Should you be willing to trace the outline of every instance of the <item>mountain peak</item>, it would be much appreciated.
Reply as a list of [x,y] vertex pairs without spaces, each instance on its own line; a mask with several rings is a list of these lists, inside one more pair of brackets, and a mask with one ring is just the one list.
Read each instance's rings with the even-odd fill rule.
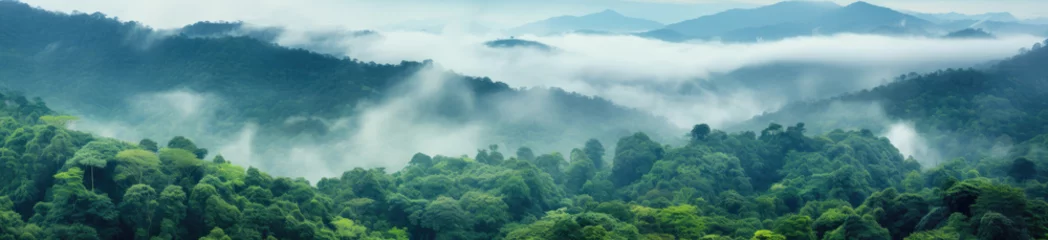
[[846,6],[848,8],[883,8],[883,7],[868,3],[869,2],[862,1],[858,1],[856,2],[855,2]]
[[793,1],[784,1],[765,6],[764,7],[780,6],[795,5],[793,6],[800,5],[816,6],[837,7],[841,6],[831,1],[819,1],[797,0]]
[[616,11],[609,9],[605,9],[605,10],[595,13],[587,15],[590,16],[624,16]]
[[626,16],[614,10],[606,9],[601,11],[580,16],[572,15],[559,16],[536,22],[526,24],[522,26],[512,29],[511,31],[518,34],[550,34],[582,31],[591,32],[614,33],[631,33],[647,31],[655,29],[662,28],[663,24],[650,20]]

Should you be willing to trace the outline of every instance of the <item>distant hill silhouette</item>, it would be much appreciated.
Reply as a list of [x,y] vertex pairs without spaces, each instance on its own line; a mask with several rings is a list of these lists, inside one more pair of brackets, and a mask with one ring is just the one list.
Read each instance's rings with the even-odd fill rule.
[[514,34],[528,34],[545,35],[572,32],[581,30],[607,32],[614,33],[627,33],[640,32],[662,28],[664,24],[649,20],[625,16],[613,10],[606,10],[601,12],[580,16],[563,16],[555,17],[540,21],[526,24],[509,31]]

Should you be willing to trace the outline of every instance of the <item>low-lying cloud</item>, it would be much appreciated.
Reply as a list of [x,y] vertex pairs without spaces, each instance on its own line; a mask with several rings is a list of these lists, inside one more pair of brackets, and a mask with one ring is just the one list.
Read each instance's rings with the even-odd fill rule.
[[[290,29],[277,40],[279,44],[317,50],[380,63],[433,59],[440,67],[471,76],[487,76],[515,87],[554,87],[604,98],[624,107],[636,108],[670,120],[672,128],[685,129],[696,123],[708,123],[717,128],[730,128],[761,113],[774,111],[792,101],[821,98],[884,84],[891,78],[907,72],[922,72],[951,67],[966,67],[1006,57],[1040,39],[1026,35],[980,40],[954,40],[930,38],[847,35],[801,37],[772,42],[746,43],[697,42],[673,43],[630,36],[585,35],[531,36],[521,37],[556,47],[555,53],[532,48],[490,48],[483,43],[500,37],[494,35],[440,34],[417,32],[382,32],[375,34],[342,34],[316,42],[309,37],[316,32]],[[404,166],[414,152],[450,155],[470,154],[489,144],[501,144],[506,153],[522,144],[506,144],[496,132],[500,121],[532,121],[559,117],[544,112],[551,103],[541,90],[504,99],[495,105],[500,118],[471,117],[451,119],[434,110],[434,102],[454,103],[465,116],[478,115],[468,90],[449,82],[444,69],[428,68],[392,90],[383,101],[361,103],[353,114],[332,120],[303,116],[285,119],[288,124],[309,120],[323,121],[330,137],[320,141],[309,135],[287,138],[250,123],[226,123],[216,119],[215,112],[223,107],[222,96],[177,89],[165,92],[147,93],[128,99],[131,116],[124,119],[85,118],[76,128],[131,141],[149,137],[162,142],[176,135],[186,135],[236,163],[261,167],[280,176],[306,176],[313,180],[355,167],[383,167],[395,170]],[[866,126],[875,126],[905,154],[930,165],[941,158],[908,123],[886,119],[879,105],[857,107],[849,106],[836,114],[853,115],[856,109],[871,109]],[[571,142],[583,143],[583,135],[548,144],[543,151],[568,151]],[[241,129],[235,133],[217,134],[215,129]],[[786,73],[773,66],[784,64],[793,71]]]
[[[696,42],[674,43],[631,36],[570,34],[554,36],[523,36],[518,38],[540,42],[555,47],[559,51],[552,52],[529,48],[489,48],[482,43],[502,37],[495,35],[461,35],[418,32],[383,32],[378,35],[325,42],[345,49],[341,54],[357,59],[382,63],[398,63],[403,60],[433,60],[447,68],[467,75],[484,76],[519,87],[556,87],[585,94],[603,97],[624,106],[649,110],[658,115],[667,117],[679,127],[685,128],[701,121],[717,126],[727,126],[761,113],[774,110],[790,101],[822,98],[881,85],[896,76],[911,72],[925,72],[948,68],[964,68],[1013,55],[1021,48],[1041,40],[1032,36],[1006,36],[996,39],[968,39],[964,40],[918,37],[897,37],[849,34],[792,38],[779,41],[752,43]],[[732,85],[731,75],[739,72],[757,72],[761,79],[748,86],[712,89],[706,85]],[[761,67],[776,64],[790,64],[808,67],[812,70],[786,74]],[[277,41],[282,45],[301,46],[308,43],[299,42],[303,33],[291,30]],[[825,69],[837,71],[836,75],[827,75]],[[332,45],[325,45],[327,52],[331,53]]]

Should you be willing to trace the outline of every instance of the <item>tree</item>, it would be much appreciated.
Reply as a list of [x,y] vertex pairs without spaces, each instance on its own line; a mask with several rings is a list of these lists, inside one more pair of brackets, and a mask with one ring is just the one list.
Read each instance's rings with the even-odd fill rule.
[[146,138],[147,139],[142,139],[139,143],[139,147],[145,150],[147,150],[155,153],[159,150],[158,143],[150,139]]
[[786,239],[793,240],[814,240],[815,236],[811,227],[813,222],[810,217],[803,215],[797,215],[788,215],[780,219],[775,225],[774,232],[779,233],[786,237]]
[[432,158],[429,156],[425,154],[421,153],[416,153],[412,158],[409,163],[410,165],[414,165],[423,166],[427,167],[432,165]]
[[429,203],[425,208],[420,220],[419,224],[423,227],[430,229],[438,233],[452,232],[464,229],[472,225],[472,219],[466,211],[461,208],[458,202],[453,199],[446,197],[440,197]]
[[754,233],[754,236],[750,239],[753,240],[784,240],[788,239],[784,236],[768,230],[759,230]]
[[607,214],[620,220],[621,221],[633,221],[634,215],[630,208],[630,206],[624,202],[620,200],[614,200],[616,201],[602,202],[592,211],[595,212]]
[[472,218],[475,225],[480,229],[495,232],[505,223],[510,221],[509,206],[505,203],[501,197],[497,197],[489,194],[475,191],[471,191],[463,195],[459,200],[460,207]]
[[697,239],[701,237],[706,228],[706,224],[700,219],[698,210],[695,206],[687,205],[679,205],[665,208],[659,211],[656,216],[659,225],[664,227],[667,232],[685,239]]
[[340,217],[336,217],[330,222],[335,228],[335,232],[339,239],[357,239],[366,236],[367,227],[363,226],[357,224],[352,220]]
[[164,148],[159,151],[159,157],[165,168],[168,168],[170,172],[177,173],[177,177],[183,181],[182,185],[189,188],[191,183],[195,182],[201,178],[203,173],[203,161],[199,160],[194,154],[184,149],[172,148]]
[[589,139],[585,144],[585,146],[583,150],[588,158],[592,161],[596,169],[604,169],[604,161],[603,159],[605,152],[604,146],[596,139]]
[[217,228],[228,228],[239,222],[239,218],[241,213],[237,207],[228,203],[219,196],[217,195],[212,195],[207,200],[204,210],[204,222],[206,226]]
[[217,154],[212,161],[214,163],[219,164],[223,164],[228,163],[225,159],[221,154]]
[[169,141],[167,147],[169,148],[182,149],[190,152],[194,154],[197,159],[204,159],[209,151],[203,148],[198,148],[193,142],[186,138],[182,136],[176,136]]
[[76,152],[70,161],[78,166],[81,166],[89,170],[90,174],[91,189],[94,189],[95,178],[94,173],[96,168],[105,168],[108,163],[113,160],[117,153],[127,148],[126,144],[120,142],[112,139],[103,139],[99,140],[96,140],[89,143]]
[[53,225],[47,229],[47,235],[52,237],[48,239],[76,240],[95,240],[100,239],[98,232],[92,227],[81,224],[74,224],[70,225]]
[[534,201],[531,197],[531,190],[529,186],[519,174],[514,174],[507,176],[498,179],[499,191],[504,197],[503,199],[507,204],[515,215],[521,215],[523,212],[531,207]]
[[209,234],[199,239],[202,240],[231,240],[231,238],[226,235],[224,231],[220,228],[215,227],[211,230]]
[[118,173],[115,177],[116,180],[133,179],[136,184],[144,183],[147,173],[158,173],[157,170],[159,168],[160,162],[159,158],[152,152],[146,150],[134,149],[130,149],[119,152],[116,156],[116,160],[122,164],[118,168]]
[[489,155],[486,149],[478,149],[477,153],[474,157],[474,159],[478,162],[486,164],[493,165],[490,159],[489,160]]
[[498,145],[492,144],[494,145],[489,145],[488,150],[489,150],[487,158],[488,158],[488,162],[486,163],[493,165],[497,165],[501,164],[504,160],[504,156],[498,150]]
[[851,239],[889,240],[892,239],[888,230],[878,225],[874,218],[868,215],[860,217],[856,215],[853,215],[846,218],[841,226],[831,232],[827,233],[824,239],[842,240]]
[[587,181],[593,178],[596,173],[597,169],[593,163],[582,150],[574,149],[571,154],[571,162],[567,172],[565,187],[571,192],[579,192]]
[[535,156],[531,148],[525,147],[519,147],[516,153],[517,158],[518,158],[522,160],[531,161],[535,159]]
[[555,183],[563,183],[565,178],[564,169],[567,167],[568,163],[560,153],[555,152],[551,154],[544,154],[536,158],[534,161],[535,166],[548,174],[553,178]]
[[19,235],[21,235],[21,230],[25,224],[18,213],[12,211],[14,204],[7,196],[0,196],[0,239],[18,239]]
[[1021,157],[1014,160],[1007,174],[1019,182],[1034,178],[1037,175],[1037,171],[1035,163],[1025,158]]
[[106,195],[97,193],[87,190],[83,184],[83,171],[78,168],[74,167],[54,176],[56,183],[52,190],[52,203],[47,211],[45,222],[51,224],[84,224],[91,227],[103,238],[110,238],[119,231],[115,227],[119,214],[112,202]]
[[[186,216],[186,211],[187,207],[185,203],[187,199],[186,194],[180,186],[174,185],[169,185],[161,192],[157,201],[160,208],[160,212],[165,220],[176,224],[182,221]],[[172,232],[171,234],[176,234]]]
[[127,190],[124,194],[122,201],[119,206],[123,223],[129,226],[134,226],[136,239],[148,239],[153,221],[153,214],[158,206],[157,195],[153,188],[143,184],[136,184]]
[[258,170],[259,169],[252,167],[248,167],[245,179],[245,184],[248,186],[258,186],[264,188],[269,188],[270,184],[273,180],[271,176]]
[[1012,220],[1005,216],[995,212],[987,212],[980,217],[978,221],[977,235],[979,239],[987,240],[994,239],[1023,239],[1020,230]]
[[711,130],[711,128],[706,124],[699,124],[694,126],[690,132],[690,135],[692,142],[697,142],[703,140],[710,134]]
[[583,240],[610,240],[612,236],[609,236],[609,232],[602,226],[598,225],[593,225],[589,226],[582,227]]
[[1005,185],[988,185],[983,185],[975,203],[971,207],[973,216],[978,216],[986,213],[993,212],[1004,216],[1011,219],[1019,225],[1025,225],[1023,219],[1026,212],[1026,204],[1027,202],[1025,194],[1022,189],[1012,187]]
[[636,134],[620,139],[616,147],[614,161],[614,165],[612,171],[612,181],[619,187],[627,185],[633,182],[649,171],[657,160],[662,158],[663,150],[659,144],[653,141],[646,135],[642,133],[636,133]]

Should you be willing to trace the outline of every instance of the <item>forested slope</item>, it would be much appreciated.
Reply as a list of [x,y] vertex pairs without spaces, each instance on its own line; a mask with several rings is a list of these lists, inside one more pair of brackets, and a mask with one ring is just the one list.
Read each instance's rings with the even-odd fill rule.
[[[168,111],[165,116],[147,118],[132,112],[137,103],[160,109],[159,103],[140,103],[142,95],[180,91],[216,97],[218,103],[202,107],[214,108],[214,119],[195,131],[182,133],[215,143],[207,134],[235,134],[249,122],[261,126],[256,149],[285,147],[294,143],[280,140],[293,138],[300,143],[333,141],[343,135],[329,136],[329,122],[356,116],[368,106],[392,99],[409,98],[403,90],[439,80],[433,79],[414,81],[423,71],[432,70],[446,89],[430,101],[432,108],[418,110],[433,112],[425,115],[432,122],[469,120],[491,123],[499,130],[484,140],[515,145],[552,143],[560,139],[584,140],[594,136],[611,142],[618,133],[637,131],[664,133],[671,129],[665,120],[644,112],[617,106],[608,101],[554,88],[516,89],[491,79],[464,76],[442,69],[433,62],[404,62],[394,65],[372,63],[278,46],[257,36],[212,36],[208,33],[225,31],[240,24],[201,24],[182,30],[186,32],[157,31],[135,22],[125,22],[100,14],[67,14],[46,11],[13,1],[0,1],[0,68],[0,86],[47,99],[53,104],[93,119],[131,125],[146,121],[156,130],[179,126],[177,111]],[[507,109],[507,106],[526,105],[540,101],[556,107],[534,106],[534,110]],[[509,114],[542,116],[543,122],[513,120]]]
[[990,150],[996,147],[1009,147],[1048,132],[1048,70],[1043,65],[1048,62],[1048,49],[1042,47],[1045,43],[1037,44],[1015,56],[982,69],[948,69],[922,74],[913,73],[900,76],[890,84],[825,100],[791,104],[777,112],[755,117],[751,122],[751,128],[772,122],[784,122],[801,121],[820,127],[819,132],[838,128],[868,128],[880,131],[884,126],[881,122],[871,119],[842,118],[839,109],[835,105],[855,106],[871,103],[879,104],[889,119],[912,121],[920,133],[928,135],[936,149],[940,149],[947,157],[965,157],[973,161],[993,154]]
[[[419,153],[408,159],[371,159],[377,161],[409,161],[405,169],[338,169],[344,174],[315,181],[271,175],[257,168],[240,166],[205,149],[224,143],[198,144],[187,138],[118,140],[69,129],[78,120],[20,93],[0,92],[0,239],[670,239],[1048,239],[1048,137],[1044,123],[1048,53],[1040,47],[984,70],[948,70],[922,75],[913,74],[887,86],[821,102],[794,105],[756,120],[760,131],[725,132],[699,123],[689,132],[675,133],[688,138],[685,144],[666,144],[643,132],[616,133],[613,127],[591,129],[604,135],[615,135],[618,141],[579,141],[561,147],[573,150],[560,152],[494,146],[466,155],[444,156]],[[63,15],[32,9],[20,3],[0,2],[0,84],[40,95],[63,95],[91,112],[120,113],[119,104],[132,91],[161,91],[175,86],[234,95],[231,120],[272,118],[274,123],[298,114],[326,114],[359,99],[386,97],[384,90],[428,64],[375,65],[282,48],[246,38],[159,37],[144,47],[135,37],[153,39],[146,29],[97,15]],[[854,122],[820,118],[819,112],[834,102],[881,102],[890,117],[915,121],[918,128],[965,157],[926,167],[902,154],[886,139]],[[552,90],[553,112],[575,124],[601,125],[590,120],[631,112],[601,100]],[[485,101],[546,90],[515,90],[493,81],[444,73],[480,96],[492,92],[502,93],[475,99],[482,107]],[[498,130],[552,140],[560,129],[528,130],[510,125]],[[984,143],[1004,135],[1014,142],[997,155]],[[298,96],[299,91],[336,91],[334,96]],[[433,104],[432,113],[455,113],[453,105]],[[478,111],[444,115],[449,119],[468,118]],[[298,163],[304,160],[292,155],[283,162]],[[51,28],[26,27],[39,23]]]
[[681,146],[661,145],[641,132],[621,138],[614,149],[605,149],[597,140],[581,144],[569,153],[535,153],[526,147],[505,155],[495,147],[470,157],[414,155],[406,169],[390,173],[383,169],[353,169],[336,178],[325,178],[314,184],[300,178],[273,177],[256,169],[233,165],[221,156],[202,156],[191,140],[179,137],[160,145],[149,139],[131,143],[63,129],[66,123],[42,103],[5,93],[0,128],[3,182],[0,192],[0,239],[530,239],[905,239],[1022,239],[1048,237],[1048,184],[1041,184],[1048,176],[1029,165],[1041,164],[1021,158],[1002,166],[969,165],[960,160],[922,172],[917,161],[904,159],[888,141],[867,131],[834,131],[824,135],[808,136],[803,124],[786,127],[774,124],[760,132],[725,133],[700,124],[690,133],[691,143]]

